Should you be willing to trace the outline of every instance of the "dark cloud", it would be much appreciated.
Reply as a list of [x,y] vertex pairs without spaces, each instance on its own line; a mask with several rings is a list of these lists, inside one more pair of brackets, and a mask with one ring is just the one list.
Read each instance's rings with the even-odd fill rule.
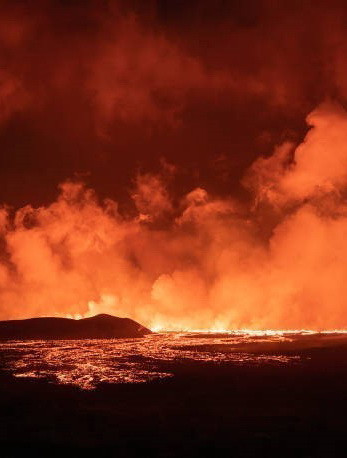
[[274,146],[286,139],[299,142],[307,128],[304,121],[306,114],[327,97],[333,97],[344,103],[347,93],[345,49],[347,45],[344,23],[346,12],[343,2],[324,2],[296,1],[288,3],[268,1],[211,1],[174,2],[165,0],[148,2],[94,1],[2,2],[0,8],[0,124],[1,200],[17,206],[30,201],[38,204],[52,197],[59,182],[76,174],[83,175],[101,194],[111,196],[126,205],[133,177],[139,172],[158,172],[161,157],[178,166],[176,193],[178,197],[196,186],[202,186],[217,194],[243,193],[238,183],[246,168],[261,154],[270,154]]

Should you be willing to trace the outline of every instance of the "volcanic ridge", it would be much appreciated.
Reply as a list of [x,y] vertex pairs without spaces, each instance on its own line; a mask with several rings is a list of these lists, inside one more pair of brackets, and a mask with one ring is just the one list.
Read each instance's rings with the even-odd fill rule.
[[33,318],[20,320],[16,320],[0,321],[0,340],[48,340],[81,339],[100,339],[123,338],[131,338],[142,337],[147,334],[151,334],[151,331],[138,323],[128,318],[121,318],[105,314],[100,314],[95,316],[78,320],[66,318],[48,317]]

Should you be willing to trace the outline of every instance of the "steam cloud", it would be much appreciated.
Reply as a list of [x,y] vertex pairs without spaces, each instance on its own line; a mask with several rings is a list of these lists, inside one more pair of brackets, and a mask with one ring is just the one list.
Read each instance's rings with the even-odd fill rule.
[[[278,147],[271,156],[258,158],[247,171],[242,183],[252,192],[252,204],[247,205],[235,199],[212,198],[205,189],[195,188],[178,203],[173,201],[165,185],[163,175],[139,175],[132,195],[137,209],[135,217],[123,216],[112,199],[99,202],[94,192],[80,183],[66,182],[61,185],[59,197],[51,205],[35,208],[27,206],[13,213],[7,208],[1,209],[1,230],[4,255],[0,265],[0,315],[2,319],[38,315],[83,316],[104,312],[131,317],[152,328],[182,329],[259,328],[347,328],[346,282],[347,268],[347,210],[346,201],[347,179],[347,114],[341,106],[327,102],[309,114],[307,121],[311,128],[299,147],[286,143]],[[159,224],[164,216],[166,224]]]

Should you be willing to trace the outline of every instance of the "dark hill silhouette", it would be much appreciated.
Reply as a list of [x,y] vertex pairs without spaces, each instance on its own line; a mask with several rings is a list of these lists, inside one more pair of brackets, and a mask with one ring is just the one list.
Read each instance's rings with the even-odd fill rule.
[[0,340],[9,340],[60,339],[89,339],[126,338],[141,337],[152,332],[138,323],[128,318],[120,318],[105,314],[101,314],[93,317],[77,320],[65,318],[48,317],[17,320],[0,321]]

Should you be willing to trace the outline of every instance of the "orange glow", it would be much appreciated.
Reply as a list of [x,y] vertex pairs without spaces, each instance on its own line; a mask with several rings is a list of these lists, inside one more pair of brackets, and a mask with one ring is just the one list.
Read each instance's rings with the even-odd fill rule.
[[[0,212],[1,229],[9,257],[0,264],[0,319],[53,315],[79,318],[104,313],[129,317],[154,330],[182,330],[199,329],[217,331],[236,329],[260,330],[265,329],[347,329],[347,264],[347,208],[345,199],[347,187],[347,113],[339,106],[327,103],[322,105],[306,118],[312,127],[299,147],[287,144],[278,147],[272,156],[256,160],[245,175],[244,184],[253,194],[253,202],[250,208],[235,199],[219,199],[211,197],[206,190],[198,188],[189,192],[176,208],[161,175],[138,177],[133,195],[139,213],[132,217],[124,217],[118,212],[116,203],[110,200],[99,202],[94,192],[80,183],[63,183],[58,199],[48,206],[36,208],[27,206],[17,211],[13,219],[5,207]],[[162,215],[172,218],[170,224],[160,224]]]
[[[264,343],[275,345],[292,341],[289,337],[284,339],[281,335],[267,335],[262,339],[253,340],[252,335],[237,333],[223,333],[206,335],[206,333],[165,333],[148,335],[141,339],[84,340],[82,346],[80,341],[15,341],[3,343],[3,350],[14,350],[19,358],[9,362],[7,367],[16,377],[49,378],[61,384],[71,384],[76,385],[83,389],[93,389],[99,382],[134,383],[139,383],[161,378],[171,377],[173,373],[168,370],[168,363],[173,363],[179,359],[183,361],[202,361],[214,363],[227,362],[238,365],[247,364],[288,364],[297,362],[301,357],[294,355],[263,354],[258,351],[253,354],[239,348],[239,344],[246,345],[257,345]],[[200,351],[198,346],[203,346],[204,350]],[[140,357],[133,361],[133,355]],[[166,367],[161,366],[164,361]]]
[[224,332],[177,332],[149,334],[142,339],[132,339],[84,340],[82,346],[80,340],[38,341],[9,341],[1,343],[3,351],[12,352],[16,357],[5,360],[5,368],[17,377],[46,378],[62,384],[72,384],[84,389],[93,389],[99,383],[109,382],[124,383],[140,383],[155,379],[174,376],[176,361],[192,363],[198,361],[236,365],[293,365],[311,358],[303,350],[346,345],[347,331],[316,333],[312,331],[264,330],[266,331],[240,330]]

